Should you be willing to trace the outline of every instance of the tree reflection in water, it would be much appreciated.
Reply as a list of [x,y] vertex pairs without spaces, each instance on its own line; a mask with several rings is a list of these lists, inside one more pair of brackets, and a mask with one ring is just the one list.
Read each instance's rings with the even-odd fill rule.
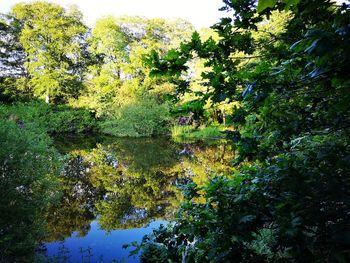
[[222,141],[211,144],[205,143],[192,143],[187,145],[191,150],[191,155],[179,155],[185,144],[171,142],[168,138],[161,138],[119,139],[111,138],[88,141],[84,137],[81,141],[74,138],[74,142],[57,140],[56,146],[61,152],[66,154],[66,164],[61,176],[61,185],[59,190],[61,193],[60,202],[50,208],[46,216],[48,231],[46,242],[62,240],[72,235],[75,230],[79,236],[84,236],[89,232],[91,223],[96,217],[101,228],[106,231],[135,228],[142,227],[157,219],[169,221],[173,219],[182,199],[182,194],[177,185],[179,179],[191,179],[198,184],[203,184],[212,173],[219,174],[230,170],[229,161],[233,159],[232,150],[228,150],[231,146]]

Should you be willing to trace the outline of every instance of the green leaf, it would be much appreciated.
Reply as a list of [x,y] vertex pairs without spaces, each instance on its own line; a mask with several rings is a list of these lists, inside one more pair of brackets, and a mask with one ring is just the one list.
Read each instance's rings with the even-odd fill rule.
[[165,59],[168,60],[176,60],[179,56],[179,54],[176,50],[172,49],[171,50],[170,49],[166,55]]
[[278,0],[259,0],[257,7],[257,12],[260,13],[263,11],[268,8],[273,8],[275,5],[277,1]]
[[291,8],[289,7],[295,6],[301,1],[299,0],[284,0],[285,5],[286,3],[285,10],[287,11]]

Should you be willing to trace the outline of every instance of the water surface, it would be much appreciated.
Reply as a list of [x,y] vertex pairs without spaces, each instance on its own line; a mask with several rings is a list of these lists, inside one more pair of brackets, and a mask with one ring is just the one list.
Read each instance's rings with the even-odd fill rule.
[[143,236],[159,226],[175,219],[176,212],[182,200],[182,194],[178,186],[192,180],[201,186],[213,174],[227,173],[230,169],[229,162],[233,158],[231,147],[226,141],[214,141],[183,143],[176,143],[166,137],[133,139],[129,138],[63,137],[56,139],[55,145],[64,156],[65,166],[60,177],[61,185],[57,190],[61,193],[59,203],[51,207],[45,218],[48,225],[48,232],[43,251],[46,256],[54,262],[112,262],[110,261],[138,262],[138,257],[132,258],[127,255],[133,248],[123,249],[123,244],[141,241]]

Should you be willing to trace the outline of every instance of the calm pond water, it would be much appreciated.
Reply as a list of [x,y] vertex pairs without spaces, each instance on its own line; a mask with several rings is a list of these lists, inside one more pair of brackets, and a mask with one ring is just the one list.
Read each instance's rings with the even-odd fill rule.
[[59,204],[51,207],[45,218],[48,225],[48,236],[43,242],[42,254],[46,256],[49,262],[112,262],[139,262],[138,258],[127,257],[132,248],[122,249],[123,244],[141,241],[143,236],[159,226],[174,220],[176,212],[182,200],[182,194],[177,185],[185,183],[190,179],[200,185],[204,183],[212,173],[220,174],[231,170],[229,162],[233,159],[231,145],[224,141],[212,141],[185,143],[174,142],[169,138],[164,137],[154,138],[87,138],[56,138],[55,146],[64,156],[65,166],[60,179],[61,184],[58,190],[61,194]]

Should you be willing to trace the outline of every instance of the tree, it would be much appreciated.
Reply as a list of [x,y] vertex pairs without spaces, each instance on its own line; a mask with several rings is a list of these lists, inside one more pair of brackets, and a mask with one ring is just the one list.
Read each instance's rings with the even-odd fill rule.
[[[118,18],[108,17],[98,20],[95,27],[92,32],[91,41],[91,47],[93,54],[97,57],[101,58],[100,63],[91,67],[91,73],[92,77],[90,85],[92,86],[92,92],[98,94],[99,100],[102,104],[110,102],[114,96],[116,100],[114,102],[120,105],[128,101],[127,97],[143,96],[145,91],[153,89],[162,84],[159,80],[156,81],[149,78],[147,69],[143,65],[143,56],[153,49],[163,53],[167,51],[171,45],[179,44],[180,40],[189,39],[190,35],[193,30],[191,25],[187,22],[182,20],[168,21],[161,19],[146,19],[138,17],[125,17]],[[136,86],[136,90],[130,91],[130,88]]]
[[155,49],[164,54],[171,45],[176,45],[182,40],[189,39],[193,27],[188,22],[181,20],[168,21],[163,19],[147,19],[139,17],[129,17],[125,16],[120,18],[106,17],[98,20],[89,39],[91,46],[90,51],[99,63],[89,66],[89,77],[86,82],[86,89],[84,95],[74,102],[80,106],[85,106],[96,112],[96,116],[105,120],[101,125],[103,132],[120,136],[147,136],[166,132],[169,121],[169,106],[166,100],[167,95],[175,88],[165,80],[157,80],[149,77],[149,69],[144,67],[143,58],[150,50]]
[[93,107],[97,108],[97,115],[99,116],[109,108],[112,100],[116,95],[117,90],[119,89],[122,81],[121,77],[123,73],[122,69],[124,64],[129,60],[128,49],[128,45],[129,45],[127,36],[122,31],[115,18],[111,17],[105,17],[97,21],[89,40],[90,44],[91,53],[97,58],[97,62],[89,67],[90,79],[87,92],[91,96],[90,101]]
[[1,100],[5,101],[12,100],[18,95],[18,88],[20,80],[26,77],[27,73],[24,67],[24,63],[26,55],[23,48],[19,42],[19,36],[21,28],[18,20],[13,17],[9,15],[1,15],[0,19],[0,86]]
[[45,97],[47,102],[51,100],[54,102],[63,101],[70,97],[77,97],[81,88],[84,69],[84,56],[82,50],[87,32],[87,28],[82,22],[82,15],[74,8],[66,10],[59,6],[51,3],[41,2],[26,4],[18,4],[14,6],[12,11],[15,18],[21,22],[22,28],[19,40],[27,55],[25,65],[30,77],[30,83],[33,88],[34,94],[39,97]]

